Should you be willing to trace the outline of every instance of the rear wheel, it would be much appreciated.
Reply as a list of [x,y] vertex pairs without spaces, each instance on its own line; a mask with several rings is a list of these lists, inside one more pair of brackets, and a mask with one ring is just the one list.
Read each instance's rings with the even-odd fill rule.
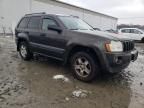
[[33,55],[32,52],[30,52],[27,42],[20,42],[19,45],[19,53],[22,59],[25,60],[30,60],[31,59]]
[[71,65],[72,71],[75,77],[80,80],[83,81],[88,82],[93,80],[99,72],[98,64],[97,63],[92,54],[89,54],[85,52],[77,52],[79,53],[75,53],[71,58]]

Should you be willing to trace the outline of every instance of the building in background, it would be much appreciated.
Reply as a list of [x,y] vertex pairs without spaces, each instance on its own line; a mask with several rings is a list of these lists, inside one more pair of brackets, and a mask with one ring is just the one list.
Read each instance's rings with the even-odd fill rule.
[[66,3],[56,0],[0,0],[0,33],[4,31],[5,29],[6,33],[11,33],[9,32],[14,31],[14,29],[17,23],[20,19],[23,16],[28,13],[47,12],[45,13],[52,14],[64,14],[78,16],[82,19],[84,20],[95,28],[99,28],[103,30],[113,29],[115,30],[117,26],[117,23],[118,19],[114,17],[100,13],[93,11],[80,7],[76,6]]

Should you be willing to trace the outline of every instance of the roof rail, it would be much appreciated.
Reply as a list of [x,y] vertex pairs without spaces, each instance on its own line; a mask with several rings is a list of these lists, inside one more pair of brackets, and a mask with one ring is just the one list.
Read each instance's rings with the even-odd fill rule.
[[37,13],[25,14],[25,16],[32,15],[37,15],[42,14],[46,14],[46,12],[39,12],[41,13]]
[[70,16],[77,18],[79,18],[79,16],[71,15]]

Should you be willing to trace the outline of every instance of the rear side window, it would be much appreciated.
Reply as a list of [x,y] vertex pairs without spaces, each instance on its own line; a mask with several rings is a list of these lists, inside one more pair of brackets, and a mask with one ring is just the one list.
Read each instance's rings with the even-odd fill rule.
[[20,23],[19,22],[18,28],[26,28],[28,23],[29,18],[23,18]]
[[42,30],[47,30],[47,29],[49,25],[54,26],[58,26],[56,22],[57,21],[55,21],[51,19],[50,19],[46,18],[48,19],[43,19],[42,24]]
[[125,33],[130,33],[130,29],[124,29],[120,32]]
[[28,28],[33,29],[39,29],[40,21],[41,17],[34,17],[30,18],[28,26]]

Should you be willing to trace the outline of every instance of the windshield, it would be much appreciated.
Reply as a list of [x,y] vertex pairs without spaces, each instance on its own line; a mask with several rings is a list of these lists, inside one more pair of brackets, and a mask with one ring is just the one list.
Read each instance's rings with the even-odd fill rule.
[[66,27],[70,30],[93,30],[93,28],[85,22],[82,20],[76,17],[66,16],[59,16],[60,19]]

